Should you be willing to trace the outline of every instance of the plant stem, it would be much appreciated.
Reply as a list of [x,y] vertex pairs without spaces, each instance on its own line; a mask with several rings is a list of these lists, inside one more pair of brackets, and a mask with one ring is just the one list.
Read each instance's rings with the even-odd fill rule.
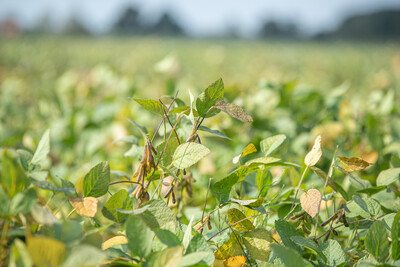
[[294,208],[294,207],[297,197],[300,187],[305,176],[306,171],[308,170],[308,166],[307,165],[303,172],[299,182],[297,186],[297,187],[294,199],[292,203],[292,205],[290,210],[287,216],[286,217],[288,218],[292,212]]
[[[166,110],[165,110],[163,102],[162,102],[160,98],[159,101],[162,105],[164,114],[164,116],[167,120],[171,127],[173,127],[173,126],[170,120],[168,115],[167,114]],[[174,132],[177,139],[179,145],[181,144],[179,138],[179,137],[175,129],[176,128],[173,128],[173,132]],[[165,139],[165,135],[164,133],[164,137]]]
[[[211,180],[214,178],[209,178],[209,182],[207,191],[205,200],[202,214],[201,223],[204,224],[204,215],[206,207],[206,206],[208,195],[210,188]],[[203,226],[201,229],[201,235],[203,231]]]
[[135,181],[125,180],[120,180],[122,181],[118,181],[110,183],[109,182],[109,186],[112,185],[123,183],[127,183],[138,184],[142,184],[140,183]]

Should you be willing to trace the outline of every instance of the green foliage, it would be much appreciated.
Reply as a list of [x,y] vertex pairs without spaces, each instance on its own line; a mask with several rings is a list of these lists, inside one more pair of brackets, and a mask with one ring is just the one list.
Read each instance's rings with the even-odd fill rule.
[[210,112],[208,112],[210,108],[211,108],[217,104],[217,101],[222,99],[224,95],[224,85],[222,79],[219,79],[208,87],[207,87],[203,93],[199,95],[196,101],[196,108],[199,115],[201,117],[205,116],[208,117],[214,116],[217,112],[214,110]]
[[368,251],[372,254],[377,261],[381,262],[385,262],[389,255],[389,246],[388,233],[384,224],[382,221],[375,221],[369,229],[366,236],[365,241],[365,246]]
[[86,175],[84,179],[84,196],[87,197],[91,196],[94,197],[98,197],[102,196],[107,193],[108,187],[108,185],[110,181],[110,168],[108,162],[101,162],[90,170]]
[[182,144],[177,147],[173,156],[173,163],[176,168],[181,169],[187,168],[193,165],[199,161],[201,159],[210,153],[210,150],[204,146],[200,144],[196,143],[186,143]]
[[102,210],[103,215],[107,218],[118,223],[122,223],[127,219],[128,215],[120,213],[116,210],[119,209],[126,210],[133,209],[133,205],[132,201],[129,196],[129,194],[124,188],[116,193],[110,198],[108,200],[105,204]]

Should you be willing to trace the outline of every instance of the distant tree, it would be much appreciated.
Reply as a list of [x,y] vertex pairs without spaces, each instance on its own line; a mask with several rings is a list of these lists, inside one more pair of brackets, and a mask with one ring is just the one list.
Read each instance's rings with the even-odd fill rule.
[[153,34],[161,35],[166,36],[166,35],[175,36],[179,36],[184,35],[184,31],[183,30],[179,25],[168,13],[164,13],[156,24],[152,25],[149,29],[149,32]]
[[283,24],[272,21],[269,21],[264,24],[261,29],[259,33],[259,37],[262,38],[297,38],[298,36],[298,32],[297,27],[293,24]]
[[138,10],[132,7],[128,7],[122,14],[115,24],[112,31],[115,33],[126,34],[142,34],[146,31],[144,27],[139,21],[139,14]]
[[61,33],[65,34],[74,35],[90,35],[90,32],[82,23],[76,16],[72,16],[64,25],[63,29],[62,29]]

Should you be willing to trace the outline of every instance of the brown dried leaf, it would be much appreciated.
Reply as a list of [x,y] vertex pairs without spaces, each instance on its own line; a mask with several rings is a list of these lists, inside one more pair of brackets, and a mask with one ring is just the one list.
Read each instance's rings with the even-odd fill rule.
[[70,203],[75,209],[78,214],[85,217],[94,217],[97,211],[98,206],[98,202],[97,198],[93,197],[86,197],[84,198],[70,197],[69,200]]
[[224,266],[229,267],[245,267],[246,265],[246,258],[243,256],[233,256],[235,257],[231,257],[224,260]]
[[308,191],[303,193],[300,198],[300,202],[302,207],[311,217],[315,217],[318,211],[318,207],[321,200],[321,196],[320,192],[316,189],[309,189]]
[[340,156],[337,157],[341,163],[342,166],[345,171],[350,172],[363,170],[371,166],[372,164],[366,161],[361,158],[353,157],[349,158]]
[[318,162],[322,155],[321,144],[321,136],[317,136],[312,149],[306,156],[304,161],[307,166],[309,167],[313,166]]
[[234,104],[230,103],[228,103],[222,100],[218,100],[215,106],[214,107],[226,113],[230,116],[239,120],[243,122],[253,122],[253,121],[252,117],[245,112],[242,108]]

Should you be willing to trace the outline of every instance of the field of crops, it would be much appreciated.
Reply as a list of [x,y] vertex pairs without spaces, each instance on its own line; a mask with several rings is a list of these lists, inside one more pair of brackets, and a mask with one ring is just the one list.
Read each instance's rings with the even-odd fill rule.
[[5,266],[73,266],[106,264],[113,266],[318,266],[372,266],[379,263],[400,266],[400,111],[398,105],[400,98],[400,51],[398,43],[336,43],[138,38],[21,37],[0,40],[0,197],[1,260]]

